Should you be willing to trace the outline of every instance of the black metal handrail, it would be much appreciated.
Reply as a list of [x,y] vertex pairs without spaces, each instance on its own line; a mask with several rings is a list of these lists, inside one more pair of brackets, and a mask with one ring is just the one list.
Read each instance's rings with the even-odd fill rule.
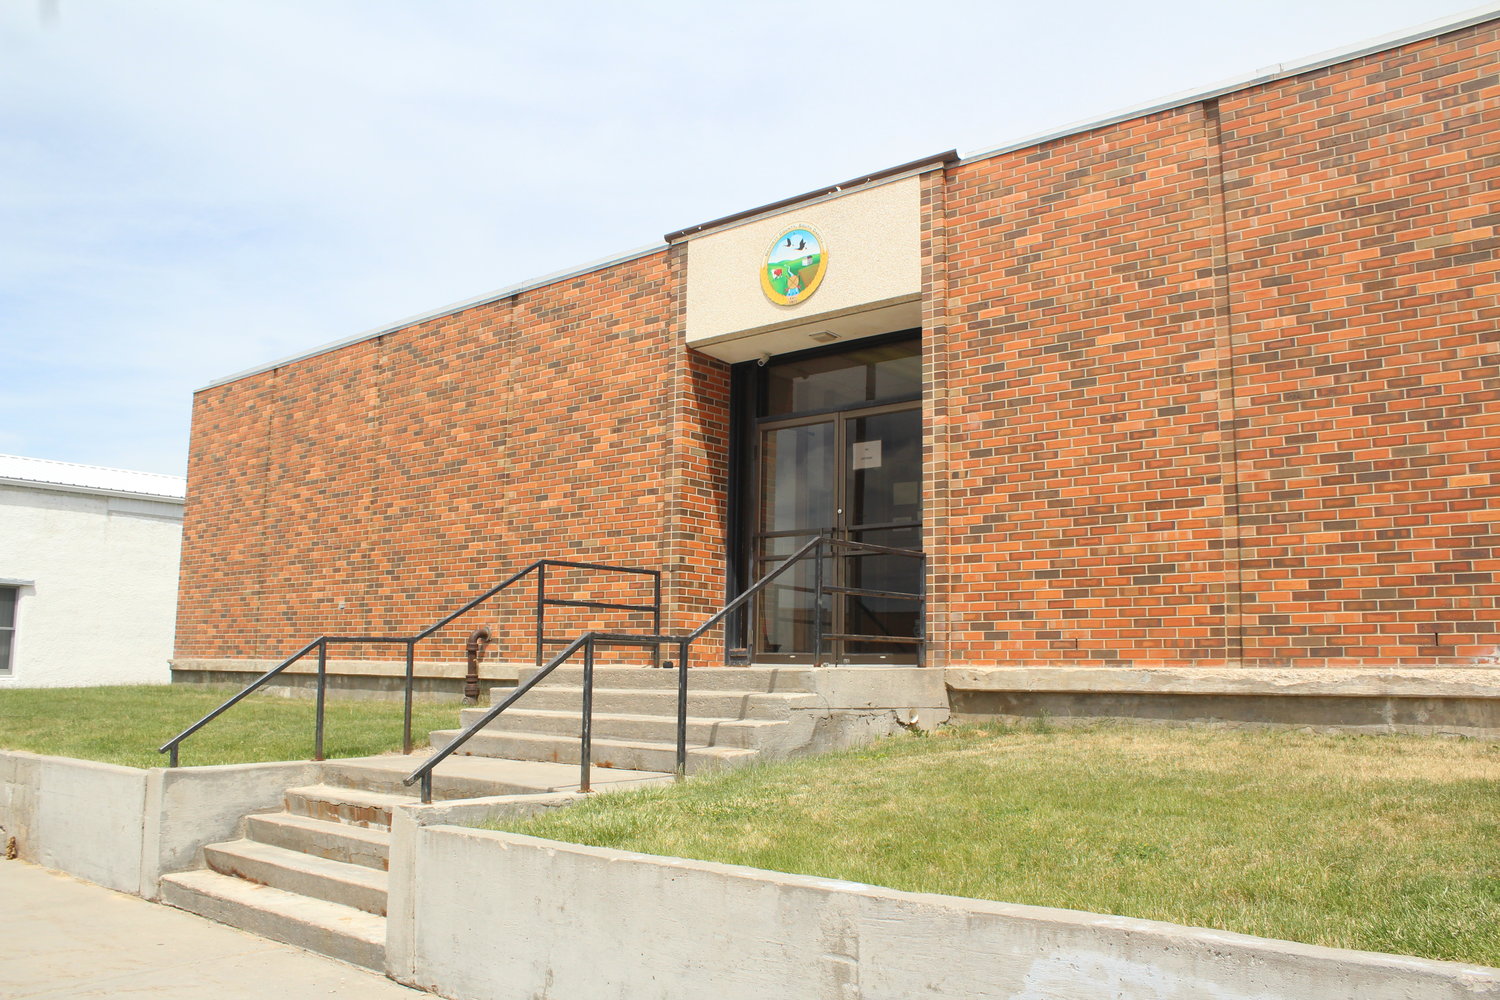
[[[548,559],[534,562],[413,636],[361,636],[324,635],[314,640],[272,668],[192,725],[158,748],[158,753],[169,753],[169,766],[178,767],[180,743],[311,652],[317,651],[317,682],[314,733],[314,760],[323,761],[324,730],[328,647],[333,644],[405,644],[405,676],[403,726],[403,753],[412,754],[412,718],[416,644],[533,573],[538,574],[538,593],[536,601],[536,646],[540,657],[546,606],[561,606],[651,612],[653,616],[653,631],[659,631],[661,622],[661,571],[641,568]],[[545,597],[545,574],[548,566],[562,568],[650,576],[653,581],[653,598],[651,604],[634,604]]]
[[[686,641],[683,637],[591,631],[579,636],[504,699],[467,727],[402,781],[407,786],[421,782],[421,801],[431,803],[433,769],[550,674],[580,651],[584,651],[583,668],[584,673],[580,759],[580,791],[589,792],[592,749],[592,719],[593,671],[596,648],[601,645],[625,645],[658,647],[664,644],[676,644],[681,651]],[[684,772],[686,760],[685,730],[679,733],[677,757],[679,778]],[[679,698],[685,704],[685,663],[679,665]]]
[[[402,781],[407,786],[420,782],[421,802],[431,803],[433,768],[465,744],[556,669],[580,651],[584,651],[580,741],[580,791],[591,791],[593,672],[596,647],[600,645],[650,646],[659,653],[662,645],[677,646],[676,778],[679,782],[685,778],[687,757],[687,674],[691,644],[722,623],[798,562],[815,552],[815,664],[821,664],[822,652],[821,606],[823,593],[821,548],[826,545],[864,552],[911,557],[926,563],[922,550],[888,547],[818,535],[692,631],[679,637],[660,634],[659,624],[651,635],[591,631],[579,636],[504,699],[462,731]],[[917,634],[912,637],[829,636],[837,639],[916,643],[919,666],[924,660],[925,640],[922,610],[925,592],[925,574],[919,571],[918,594],[860,589],[865,595],[918,601]],[[851,589],[829,587],[829,592]],[[727,634],[725,648],[727,657],[729,646]]]

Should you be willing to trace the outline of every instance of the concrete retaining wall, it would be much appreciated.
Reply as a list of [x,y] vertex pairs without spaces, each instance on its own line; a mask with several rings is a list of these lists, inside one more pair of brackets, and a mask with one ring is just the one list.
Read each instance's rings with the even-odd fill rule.
[[203,845],[232,838],[246,813],[279,809],[286,788],[317,781],[322,766],[312,762],[273,763],[148,770],[17,751],[0,751],[0,849],[13,838],[17,857],[117,890],[155,899],[160,875],[196,867]]
[[147,770],[147,791],[143,830],[140,895],[157,899],[157,883],[161,875],[198,867],[201,849],[206,845],[237,837],[246,814],[281,811],[285,789],[318,782],[323,764],[304,761]]
[[412,875],[422,892],[411,899],[409,954],[387,958],[395,978],[454,997],[529,1000],[536,997],[665,998],[712,996],[717,1000],[863,1000],[949,997],[1042,1000],[1448,1000],[1500,997],[1500,970],[1402,957],[1307,946],[1155,922],[884,889],[844,882],[559,843],[512,834],[439,825],[416,828]]
[[141,888],[143,832],[146,806],[148,772],[140,769],[67,758],[43,756],[17,751],[0,751],[0,839],[8,844],[12,838],[19,858],[120,891],[139,894]]
[[[416,925],[419,912],[425,912],[425,902],[419,906],[417,872],[419,856],[426,846],[425,829],[432,826],[478,824],[499,816],[525,816],[573,804],[586,796],[575,792],[512,795],[399,806],[392,813],[387,910],[386,970],[392,978],[409,983],[417,982],[415,955]],[[448,872],[444,877],[464,879],[464,873]]]

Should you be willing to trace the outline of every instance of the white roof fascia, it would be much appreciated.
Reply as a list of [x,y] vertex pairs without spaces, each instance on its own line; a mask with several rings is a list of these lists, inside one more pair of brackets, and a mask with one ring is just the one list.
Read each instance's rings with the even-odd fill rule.
[[685,244],[704,236],[723,232],[779,216],[787,216],[808,207],[862,193],[892,183],[903,181],[948,166],[956,165],[957,161],[946,163],[934,160],[921,166],[897,173],[883,176],[807,198],[790,205],[782,205],[742,217],[735,217],[730,221],[692,232],[676,241],[677,245]]
[[0,485],[22,488],[157,500],[182,504],[187,482],[184,477],[5,454],[0,454]]
[[0,487],[11,487],[43,491],[146,500],[167,504],[184,505],[185,497],[102,488],[71,484],[56,483],[6,477],[0,476]]

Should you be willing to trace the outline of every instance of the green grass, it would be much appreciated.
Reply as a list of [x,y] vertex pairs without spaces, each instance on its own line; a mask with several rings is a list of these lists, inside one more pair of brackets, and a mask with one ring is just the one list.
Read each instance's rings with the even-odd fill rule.
[[1500,965],[1500,746],[1480,741],[1121,726],[1052,730],[1043,725],[1023,730],[966,727],[888,739],[866,749],[695,779],[681,786],[599,796],[581,805],[499,827],[542,837],[933,892],[1148,918],[1333,946]]
[[[155,749],[203,716],[239,689],[231,687],[174,685],[0,690],[0,747],[142,767],[166,766],[167,757]],[[257,694],[237,705],[182,743],[180,762],[183,766],[311,759],[313,750],[314,700]],[[328,698],[325,715],[325,757],[364,756],[401,748],[402,703]],[[458,703],[417,700],[413,709],[413,737],[424,746],[429,730],[456,727],[459,708]]]

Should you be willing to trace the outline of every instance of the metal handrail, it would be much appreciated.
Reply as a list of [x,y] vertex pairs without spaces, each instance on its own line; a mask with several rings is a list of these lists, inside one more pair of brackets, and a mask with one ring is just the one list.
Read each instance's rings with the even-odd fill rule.
[[[821,535],[810,540],[772,571],[753,584],[688,636],[689,641],[695,640],[723,621],[796,563],[824,545],[878,554],[887,554],[926,560],[923,550],[885,546]],[[916,600],[920,606],[925,603],[925,579],[920,575],[919,594],[891,591],[865,590],[867,595]],[[848,588],[825,587],[822,580],[821,556],[816,564],[814,591],[815,595],[814,603],[815,613],[821,606],[822,593],[826,590],[843,590]],[[815,636],[814,665],[821,665],[822,647],[821,613],[815,616]],[[919,634],[909,640],[918,646],[919,665],[924,645],[924,637]],[[921,617],[919,612],[918,621],[920,627]]]
[[[431,803],[432,772],[436,765],[456,751],[556,669],[582,650],[585,654],[580,764],[580,791],[590,792],[592,700],[592,676],[595,650],[598,645],[645,645],[654,647],[664,644],[682,644],[682,638],[673,636],[599,632],[590,631],[573,640],[559,653],[499,703],[493,706],[413,771],[402,783],[407,786],[421,781],[421,801]],[[685,742],[679,740],[679,771],[685,764]]]
[[[692,631],[680,636],[662,635],[658,628],[652,635],[590,631],[573,640],[523,684],[463,730],[403,780],[405,787],[420,782],[421,802],[432,802],[432,772],[436,765],[455,752],[557,668],[582,650],[584,654],[580,741],[580,792],[591,791],[593,672],[595,653],[597,645],[649,645],[659,652],[661,645],[677,646],[678,698],[676,728],[676,780],[684,780],[686,772],[687,671],[691,644],[726,619],[802,559],[827,545],[870,552],[912,557],[925,562],[924,551],[875,545],[818,535]],[[918,600],[918,636],[891,640],[917,643],[919,665],[925,644],[920,609],[925,597],[925,580],[916,594],[869,590],[868,594]],[[821,628],[822,560],[818,555],[814,607],[817,612],[815,632],[815,664],[821,662],[823,633]]]
[[[411,636],[322,635],[279,663],[199,720],[158,748],[158,753],[169,753],[169,767],[178,767],[180,743],[308,654],[316,650],[318,655],[314,740],[314,760],[323,760],[327,662],[327,652],[329,644],[402,644],[406,645],[403,723],[403,754],[412,754],[412,717],[416,644],[533,573],[538,573],[537,619],[536,624],[537,650],[541,650],[545,608],[552,605],[653,612],[653,631],[660,631],[662,586],[660,570],[549,559],[537,560],[428,627]],[[548,566],[563,568],[651,576],[653,581],[653,599],[651,604],[631,604],[547,598],[545,594],[545,575]]]

